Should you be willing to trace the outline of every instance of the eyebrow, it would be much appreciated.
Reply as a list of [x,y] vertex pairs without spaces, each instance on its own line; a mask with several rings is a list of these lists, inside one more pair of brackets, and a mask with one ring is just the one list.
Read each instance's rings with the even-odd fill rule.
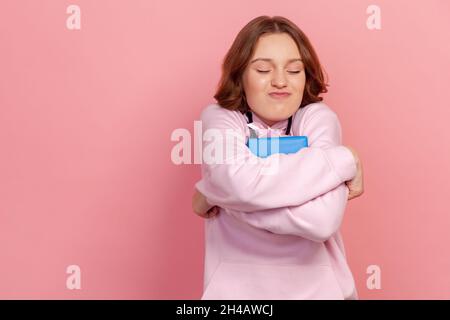
[[[253,60],[249,63],[253,63],[260,60],[263,61],[273,62],[273,59],[265,58],[257,58]],[[288,62],[289,63],[296,61],[300,61],[303,62],[301,58],[296,58],[292,59],[289,59]]]

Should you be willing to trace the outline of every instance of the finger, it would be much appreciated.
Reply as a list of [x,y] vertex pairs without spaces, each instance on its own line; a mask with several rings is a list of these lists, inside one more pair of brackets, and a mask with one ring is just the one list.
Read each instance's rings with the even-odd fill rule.
[[198,217],[207,218],[209,215],[209,211],[201,212],[195,211],[196,215],[200,216]]
[[202,218],[207,218],[208,213],[206,212],[204,213],[197,213],[198,216]]

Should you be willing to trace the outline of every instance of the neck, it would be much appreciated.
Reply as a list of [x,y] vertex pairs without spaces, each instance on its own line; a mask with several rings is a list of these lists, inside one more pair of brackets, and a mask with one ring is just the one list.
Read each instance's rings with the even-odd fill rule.
[[273,121],[265,119],[258,115],[258,116],[267,126],[271,127],[279,121]]

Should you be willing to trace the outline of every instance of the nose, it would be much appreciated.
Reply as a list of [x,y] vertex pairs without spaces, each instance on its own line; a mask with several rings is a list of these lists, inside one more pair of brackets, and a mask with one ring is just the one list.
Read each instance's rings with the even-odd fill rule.
[[286,76],[283,71],[283,70],[275,72],[273,74],[272,82],[271,80],[272,85],[278,88],[282,88],[286,86]]

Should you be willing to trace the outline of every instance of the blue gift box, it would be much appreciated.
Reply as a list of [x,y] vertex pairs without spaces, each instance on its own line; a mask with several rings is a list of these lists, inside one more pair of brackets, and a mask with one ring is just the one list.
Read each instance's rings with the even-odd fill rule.
[[308,141],[307,136],[283,136],[279,137],[266,137],[260,138],[250,137],[246,144],[252,152],[254,154],[259,157],[264,158],[269,156],[273,154],[280,153],[286,154],[295,153],[301,149],[308,146]]

